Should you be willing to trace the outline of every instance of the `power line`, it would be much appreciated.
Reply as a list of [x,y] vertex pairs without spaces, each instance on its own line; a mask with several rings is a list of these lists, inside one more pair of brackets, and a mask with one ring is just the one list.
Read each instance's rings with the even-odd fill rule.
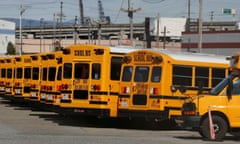
[[153,4],[160,3],[166,0],[141,0],[144,2]]
[[120,8],[116,17],[114,21],[116,22],[117,21],[120,14],[120,12],[124,2],[124,0],[122,0]]

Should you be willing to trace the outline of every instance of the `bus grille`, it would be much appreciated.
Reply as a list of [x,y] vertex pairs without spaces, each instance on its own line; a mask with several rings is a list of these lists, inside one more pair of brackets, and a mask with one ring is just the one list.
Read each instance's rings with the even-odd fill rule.
[[74,99],[88,99],[88,91],[86,90],[74,90],[74,97],[73,95]]
[[133,104],[136,105],[146,105],[147,103],[147,96],[145,95],[133,95]]

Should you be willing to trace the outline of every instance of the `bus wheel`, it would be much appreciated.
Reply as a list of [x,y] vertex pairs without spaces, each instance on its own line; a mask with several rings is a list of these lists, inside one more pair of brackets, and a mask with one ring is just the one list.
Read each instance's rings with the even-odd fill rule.
[[[215,135],[215,140],[222,140],[225,136],[227,132],[228,128],[228,126],[226,122],[222,117],[215,115],[213,116],[212,117],[213,124]],[[211,139],[210,132],[209,123],[209,119],[207,116],[202,122],[200,129],[200,132],[204,138],[206,138]]]

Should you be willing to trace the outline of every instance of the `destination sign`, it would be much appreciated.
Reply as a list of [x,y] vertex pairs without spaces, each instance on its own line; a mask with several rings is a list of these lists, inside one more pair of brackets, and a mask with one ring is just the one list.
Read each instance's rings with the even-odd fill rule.
[[137,62],[152,62],[152,58],[153,56],[152,55],[148,55],[138,54],[139,55],[134,55],[134,61]]
[[91,56],[91,50],[75,50],[74,53],[75,56]]

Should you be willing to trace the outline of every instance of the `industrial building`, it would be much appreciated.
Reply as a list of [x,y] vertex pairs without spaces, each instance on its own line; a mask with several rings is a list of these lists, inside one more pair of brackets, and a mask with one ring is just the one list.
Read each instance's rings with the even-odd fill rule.
[[15,45],[15,23],[13,22],[8,21],[4,20],[1,20],[0,18],[0,54],[3,55],[1,54],[6,54],[7,50],[8,43],[10,42]]

